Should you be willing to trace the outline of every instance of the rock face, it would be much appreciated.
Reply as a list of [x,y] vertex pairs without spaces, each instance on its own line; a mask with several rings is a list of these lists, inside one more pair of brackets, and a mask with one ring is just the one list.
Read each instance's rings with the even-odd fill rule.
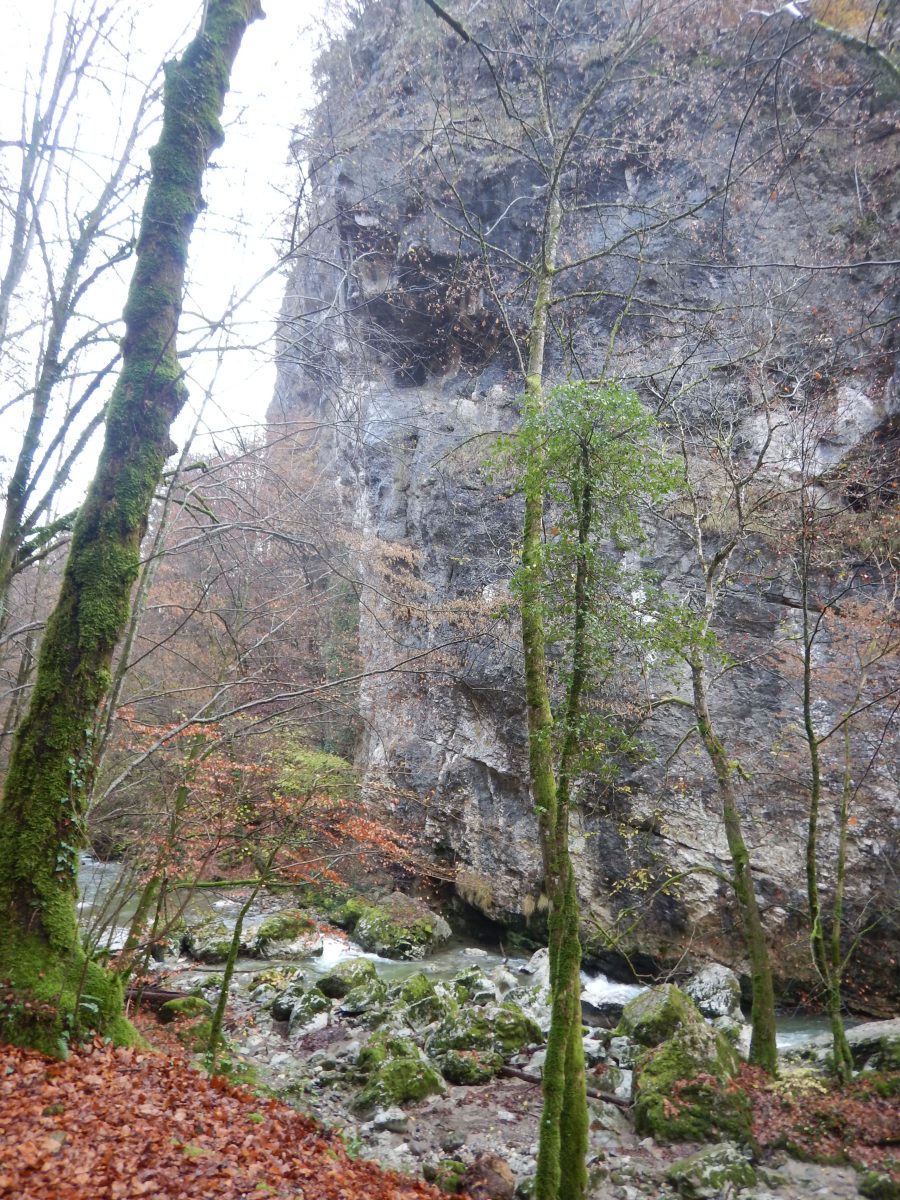
[[[610,81],[581,125],[567,161],[559,295],[550,359],[552,377],[613,375],[631,381],[649,403],[683,389],[688,441],[703,442],[711,513],[722,468],[708,442],[714,433],[748,461],[763,453],[769,483],[787,489],[807,469],[837,505],[865,506],[873,528],[885,515],[900,379],[894,354],[891,223],[897,214],[896,102],[862,59],[821,35],[784,57],[777,83],[762,64],[784,44],[791,18],[695,21],[690,12],[655,27],[615,66],[623,35],[603,6],[573,0],[555,33],[535,16],[513,31],[499,22],[499,6],[486,2],[459,16],[496,55],[494,75],[475,51],[411,0],[371,5],[320,61],[322,97],[302,149],[310,164],[308,223],[285,297],[280,374],[272,421],[321,422],[316,449],[321,473],[335,483],[339,510],[324,537],[355,569],[360,600],[359,650],[365,675],[355,699],[364,718],[356,758],[368,783],[437,863],[451,871],[461,900],[508,925],[540,924],[543,901],[540,850],[527,787],[527,751],[515,604],[510,590],[521,512],[513,480],[482,468],[496,433],[516,428],[531,291],[528,272],[542,220],[549,151],[540,127],[533,50],[543,36],[559,126],[602,76]],[[727,883],[728,858],[713,779],[676,705],[644,724],[640,747],[607,752],[604,768],[584,778],[572,827],[589,954],[608,970],[623,966],[601,933],[638,904],[645,917],[623,937],[636,966],[717,959],[741,971],[746,965]],[[802,859],[810,772],[799,735],[798,592],[791,553],[759,527],[728,578],[719,633],[734,665],[717,679],[713,696],[716,724],[742,769],[742,804],[763,912],[782,982],[810,981]],[[847,925],[872,922],[852,974],[857,1000],[877,1008],[898,937],[888,869],[897,847],[894,736],[861,719],[850,733],[854,786],[848,848]],[[691,595],[699,583],[688,545],[669,525],[650,523],[646,560],[672,593]],[[840,721],[859,681],[835,643],[822,645],[817,663],[838,673],[815,700],[822,730]],[[825,891],[835,853],[841,763],[828,757],[821,848]],[[619,715],[632,711],[647,687],[626,663],[596,699]],[[848,534],[847,559],[861,605],[878,599],[866,547]],[[652,694],[686,697],[686,676],[675,667],[651,681]],[[817,603],[845,585],[823,576],[815,581]],[[707,534],[714,549],[728,529],[710,518]]]

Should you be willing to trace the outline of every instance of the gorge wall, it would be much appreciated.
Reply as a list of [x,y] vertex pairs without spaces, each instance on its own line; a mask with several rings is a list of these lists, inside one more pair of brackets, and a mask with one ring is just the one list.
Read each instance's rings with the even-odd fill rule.
[[[523,358],[548,172],[563,171],[565,204],[551,356],[553,377],[623,378],[661,417],[670,437],[681,421],[706,498],[709,543],[727,535],[720,445],[745,466],[764,451],[763,481],[779,493],[770,529],[753,528],[725,588],[718,633],[732,660],[714,687],[715,720],[741,768],[742,803],[764,916],[782,982],[814,991],[807,944],[803,866],[809,771],[801,737],[800,606],[789,499],[801,480],[846,514],[841,541],[814,579],[819,614],[840,596],[873,622],[884,619],[892,579],[886,526],[896,519],[897,337],[898,99],[894,81],[876,57],[784,12],[767,19],[733,3],[622,5],[463,0],[452,10],[468,41],[418,0],[371,0],[319,60],[321,100],[296,144],[304,178],[281,332],[280,378],[270,420],[316,424],[322,478],[340,499],[324,551],[350,563],[360,601],[358,759],[366,778],[470,906],[507,925],[539,924],[542,905],[540,856],[529,794],[517,616],[509,590],[522,514],[513,480],[483,468],[496,434],[517,427]],[[573,830],[589,955],[608,967],[670,965],[712,957],[741,967],[744,957],[726,882],[727,854],[712,776],[680,705],[648,710],[653,698],[688,695],[684,670],[624,663],[596,703],[630,721],[642,715],[639,748],[613,752],[582,781]],[[832,878],[840,789],[851,784],[847,918],[851,937],[865,931],[850,984],[857,1005],[882,1008],[897,976],[897,735],[882,697],[826,745],[822,880]],[[829,729],[882,678],[833,632],[819,644],[816,720]],[[699,588],[696,564],[679,524],[647,518],[648,543],[638,553],[672,593],[690,596]],[[561,133],[593,88],[597,96],[561,154]],[[895,31],[886,16],[868,35],[889,51]]]

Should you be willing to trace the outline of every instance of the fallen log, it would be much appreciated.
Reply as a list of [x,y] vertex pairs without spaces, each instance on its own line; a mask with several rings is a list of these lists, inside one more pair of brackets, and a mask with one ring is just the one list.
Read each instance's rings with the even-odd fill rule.
[[192,993],[182,991],[166,989],[150,985],[131,984],[126,987],[126,1002],[157,1009],[170,1000],[188,998]]
[[[622,1109],[629,1109],[633,1106],[633,1102],[588,1087],[585,1092],[589,1098],[598,1099],[616,1106]],[[508,1077],[514,1077],[539,1086],[542,1082],[541,1077],[511,1066],[502,1066],[499,1074]]]

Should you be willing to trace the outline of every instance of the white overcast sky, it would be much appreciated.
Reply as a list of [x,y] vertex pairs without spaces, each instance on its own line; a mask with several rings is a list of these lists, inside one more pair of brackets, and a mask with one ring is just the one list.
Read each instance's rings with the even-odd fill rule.
[[[198,223],[191,246],[190,287],[182,327],[189,327],[191,311],[217,317],[223,312],[233,291],[241,296],[276,262],[284,215],[297,182],[288,158],[291,133],[312,101],[311,65],[323,26],[326,0],[263,0],[267,18],[250,26],[236,62],[225,115],[226,143],[214,156],[215,169],[208,174],[205,192],[209,207]],[[0,46],[0,140],[19,136],[23,87],[34,87],[44,40],[55,9],[61,15],[83,0],[2,0],[3,34]],[[118,21],[113,71],[122,74],[122,45],[129,47],[128,72],[147,79],[172,45],[183,46],[194,29],[202,4],[177,0],[109,0]],[[230,353],[216,381],[213,403],[206,406],[205,425],[210,430],[262,422],[274,388],[271,344],[258,354]],[[107,89],[101,86],[92,92],[91,107],[79,123],[79,142],[99,159],[116,138],[117,104],[109,102]],[[284,282],[277,274],[260,287],[241,315],[237,333],[255,342],[269,337],[281,300]],[[202,392],[212,355],[201,356],[191,369],[194,398]],[[190,421],[183,417],[174,440],[181,441]],[[144,163],[155,134],[140,151]],[[15,436],[15,430],[5,427],[3,438]]]

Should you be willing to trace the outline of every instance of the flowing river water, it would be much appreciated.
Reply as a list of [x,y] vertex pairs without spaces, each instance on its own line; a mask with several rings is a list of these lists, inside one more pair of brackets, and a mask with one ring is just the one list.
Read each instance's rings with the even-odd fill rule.
[[[500,948],[456,936],[422,961],[396,961],[363,951],[347,938],[325,935],[322,956],[303,960],[303,967],[312,976],[324,975],[343,959],[362,956],[374,962],[378,973],[386,982],[396,982],[422,970],[435,979],[447,979],[476,964],[486,973],[504,964],[513,973],[523,972],[529,960],[505,955]],[[124,889],[120,864],[82,855],[80,867],[80,918],[82,926],[99,946],[115,949],[123,944],[134,909],[133,889]],[[599,1007],[614,1001],[623,1004],[646,989],[643,985],[613,982],[604,973],[583,973],[582,999]],[[826,1018],[785,1013],[778,1016],[777,1043],[782,1052],[793,1049],[829,1028]],[[241,902],[204,891],[192,896],[185,915],[196,918],[213,913],[232,928]],[[292,965],[274,960],[239,959],[236,975],[249,975],[269,966]],[[249,910],[244,921],[249,926],[271,913],[271,905],[263,902]],[[198,973],[205,970],[200,964],[192,964]],[[220,967],[210,967],[209,972],[220,972]],[[132,895],[122,900],[125,891]]]

